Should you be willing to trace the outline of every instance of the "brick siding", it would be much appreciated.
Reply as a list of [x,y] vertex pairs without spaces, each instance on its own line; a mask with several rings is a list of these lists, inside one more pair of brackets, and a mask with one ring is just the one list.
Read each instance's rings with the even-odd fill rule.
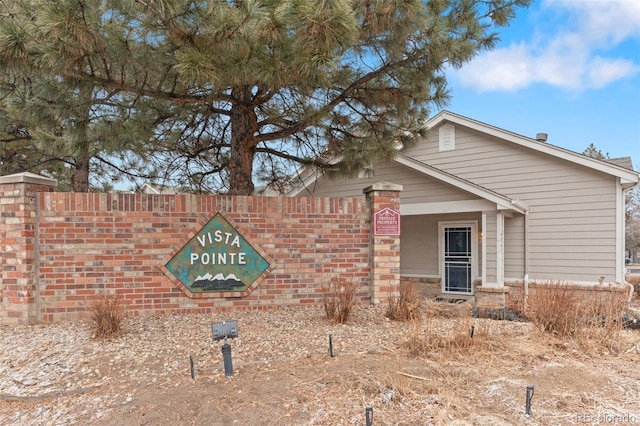
[[[338,275],[353,280],[360,285],[359,297],[368,299],[369,260],[369,228],[363,199],[332,199],[198,196],[192,195],[94,194],[44,193],[40,197],[39,249],[38,256],[41,313],[43,322],[78,317],[97,294],[120,294],[128,312],[134,314],[194,313],[237,308],[260,308],[321,302],[321,286],[332,276]],[[217,212],[221,212],[238,224],[240,232],[267,253],[274,263],[270,274],[245,298],[191,299],[158,267],[169,261],[171,252],[180,247]]]
[[[364,198],[333,198],[122,194],[90,193],[59,193],[43,187],[27,189],[25,185],[5,184],[0,183],[0,201],[4,202],[0,218],[0,248],[3,252],[0,264],[1,290],[0,323],[49,322],[86,318],[91,304],[103,295],[117,295],[125,306],[128,315],[196,313],[242,309],[268,309],[280,306],[322,303],[322,286],[335,276],[356,282],[358,303],[372,303],[371,266],[371,205],[377,205]],[[189,297],[171,275],[163,272],[165,263],[216,214],[220,213],[234,224],[245,238],[267,255],[272,264],[268,273],[246,297]],[[7,191],[15,191],[17,187],[34,194],[31,199],[7,197]],[[391,253],[384,252],[384,259],[399,263],[399,252],[395,247]],[[385,288],[393,285],[393,280],[386,276]],[[24,256],[23,266],[15,259]],[[24,240],[16,246],[18,236]]]

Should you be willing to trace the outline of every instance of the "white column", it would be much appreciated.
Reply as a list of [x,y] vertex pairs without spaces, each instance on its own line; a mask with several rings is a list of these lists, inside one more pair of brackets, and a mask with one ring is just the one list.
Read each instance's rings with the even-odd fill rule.
[[487,213],[483,210],[481,220],[481,230],[482,234],[481,243],[481,249],[482,253],[481,255],[482,259],[481,266],[481,274],[482,286],[486,285],[487,281],[487,236],[488,238],[487,229]]
[[496,214],[496,283],[498,287],[504,286],[504,216],[499,210]]

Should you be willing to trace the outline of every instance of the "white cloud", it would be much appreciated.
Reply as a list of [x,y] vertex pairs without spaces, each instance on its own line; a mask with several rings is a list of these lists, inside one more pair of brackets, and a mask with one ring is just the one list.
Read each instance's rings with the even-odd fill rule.
[[[577,91],[602,88],[617,80],[640,74],[640,64],[632,60],[638,58],[637,51],[631,53],[635,58],[622,56],[615,49],[623,42],[631,40],[636,44],[640,38],[640,0],[546,0],[538,14],[535,32],[530,39],[485,53],[455,73],[464,86],[472,87],[479,91],[516,90],[524,88],[534,83],[542,83],[569,90]],[[562,26],[547,27],[547,22],[557,22],[558,17],[562,18]]]
[[591,41],[600,46],[614,45],[629,37],[640,37],[640,3],[636,0],[546,0],[543,7],[548,10],[566,11],[574,16],[574,20],[577,25],[580,35],[584,37],[586,41]]
[[[482,90],[515,90],[526,86],[531,82],[532,66],[532,62],[528,52],[527,46],[521,45],[514,45],[504,49],[494,50],[465,66],[458,72],[465,85],[482,88]],[[491,76],[487,76],[488,69]]]
[[617,60],[605,59],[598,57],[593,57],[588,64],[588,71],[585,80],[587,82],[587,86],[596,89],[604,87],[617,80],[628,76],[637,74],[640,70],[640,67],[632,62],[627,60]]

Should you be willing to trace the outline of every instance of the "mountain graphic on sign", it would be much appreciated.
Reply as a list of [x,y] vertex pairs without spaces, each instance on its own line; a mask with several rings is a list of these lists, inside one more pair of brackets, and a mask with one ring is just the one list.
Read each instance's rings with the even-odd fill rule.
[[205,275],[196,277],[196,278],[192,284],[192,288],[202,288],[203,291],[229,291],[238,290],[238,287],[245,287],[245,284],[233,274],[230,274],[225,277],[223,274],[219,273],[214,276],[213,274],[207,273]]

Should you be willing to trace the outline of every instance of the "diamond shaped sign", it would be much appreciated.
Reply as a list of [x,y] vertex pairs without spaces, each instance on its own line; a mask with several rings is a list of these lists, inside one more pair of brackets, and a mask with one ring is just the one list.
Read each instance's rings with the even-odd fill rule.
[[242,292],[251,286],[270,265],[253,247],[223,216],[218,213],[165,264],[166,268],[186,287],[193,293]]

